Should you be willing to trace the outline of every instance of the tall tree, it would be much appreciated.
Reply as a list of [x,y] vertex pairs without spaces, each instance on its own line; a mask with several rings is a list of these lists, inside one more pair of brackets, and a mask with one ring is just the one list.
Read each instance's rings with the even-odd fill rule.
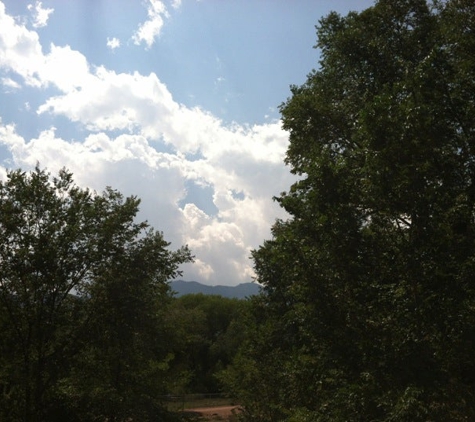
[[[366,421],[469,420],[475,418],[475,366],[470,356],[474,355],[475,288],[472,278],[475,268],[475,156],[474,152],[475,6],[470,0],[452,0],[430,3],[423,0],[379,0],[372,8],[343,17],[333,13],[320,21],[317,46],[322,54],[319,70],[312,72],[303,86],[292,86],[292,96],[281,107],[283,126],[291,135],[286,161],[301,179],[277,199],[292,217],[273,226],[273,238],[253,253],[258,280],[264,285],[264,307],[272,334],[266,344],[253,342],[253,351],[270,349],[281,358],[282,382],[275,381],[275,399],[264,398],[269,407],[280,407],[282,418],[323,421]],[[266,358],[260,358],[255,383],[265,376]],[[251,401],[262,399],[257,392]]]
[[89,420],[123,421],[128,420],[165,420],[165,415],[158,397],[167,394],[170,381],[170,365],[175,349],[173,342],[174,334],[169,331],[166,322],[171,296],[168,281],[178,275],[178,265],[189,259],[189,253],[185,248],[175,252],[167,250],[169,243],[165,241],[160,233],[147,231],[139,238],[133,237],[123,250],[117,252],[113,262],[88,287],[86,307],[89,320],[81,336],[82,344],[81,351],[74,359],[74,368],[66,382],[69,390],[63,391],[65,400],[72,397],[75,401],[75,413],[88,415]]
[[[131,303],[141,293],[157,298],[156,289],[166,291],[166,280],[177,274],[178,265],[190,259],[187,249],[169,252],[161,234],[146,230],[148,224],[133,222],[140,202],[134,197],[124,199],[120,193],[108,188],[101,196],[73,184],[72,174],[63,169],[54,179],[45,171],[37,168],[31,174],[19,171],[9,172],[6,180],[0,183],[0,320],[8,329],[8,337],[3,337],[0,350],[7,364],[0,373],[1,388],[7,393],[2,396],[1,410],[10,420],[35,421],[52,420],[53,409],[58,410],[58,395],[71,369],[73,360],[85,345],[80,335],[91,328],[96,315],[102,312],[95,293],[106,285],[116,285],[115,294],[127,296],[130,303],[120,303],[133,315],[142,304]],[[115,312],[114,318],[126,324],[125,310],[111,307],[110,312]],[[139,283],[148,287],[135,290]],[[110,323],[104,330],[114,330]]]

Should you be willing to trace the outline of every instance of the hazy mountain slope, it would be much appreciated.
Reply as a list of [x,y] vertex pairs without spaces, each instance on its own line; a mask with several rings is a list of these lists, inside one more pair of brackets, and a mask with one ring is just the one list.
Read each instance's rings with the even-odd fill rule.
[[193,281],[176,280],[171,282],[171,286],[173,291],[177,293],[174,295],[178,297],[187,294],[195,294],[200,293],[210,295],[218,295],[229,298],[235,298],[242,299],[246,297],[258,294],[260,289],[259,285],[252,283],[245,283],[234,286],[209,286]]

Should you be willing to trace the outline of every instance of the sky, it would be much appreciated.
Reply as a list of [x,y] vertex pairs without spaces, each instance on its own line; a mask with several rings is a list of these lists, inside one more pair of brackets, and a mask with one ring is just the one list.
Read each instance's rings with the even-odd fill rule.
[[141,199],[138,221],[146,220],[170,242],[172,250],[187,244],[195,258],[194,263],[183,265],[183,279],[210,285],[234,285],[252,281],[254,276],[250,252],[270,237],[270,228],[276,219],[288,217],[271,198],[287,190],[295,179],[284,163],[289,134],[282,130],[278,106],[290,96],[290,85],[303,83],[311,69],[318,69],[319,51],[313,48],[316,43],[315,24],[332,10],[345,15],[351,10],[359,11],[373,5],[373,0],[48,0],[40,1],[0,0],[0,178],[4,179],[7,171],[20,168],[26,171],[33,169],[37,163],[54,175],[63,167],[71,171],[77,184],[101,192],[108,186]]

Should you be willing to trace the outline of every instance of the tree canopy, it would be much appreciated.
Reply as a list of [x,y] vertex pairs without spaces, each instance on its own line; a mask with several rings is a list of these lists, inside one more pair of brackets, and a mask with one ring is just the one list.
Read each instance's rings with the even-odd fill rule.
[[169,357],[160,317],[168,296],[168,281],[179,274],[179,265],[192,259],[186,247],[172,252],[161,234],[149,228],[146,222],[134,222],[140,201],[134,197],[125,198],[118,192],[109,188],[101,195],[74,185],[71,173],[62,169],[56,178],[37,167],[33,172],[11,171],[0,185],[0,325],[2,332],[0,343],[0,419],[12,421],[95,420],[149,420],[162,410],[157,402],[157,395],[165,392],[165,374]]
[[244,336],[245,329],[243,319],[248,307],[248,302],[244,300],[224,297],[217,295],[206,295],[200,294],[189,294],[173,299],[167,311],[170,324],[174,327],[174,331],[176,338],[175,343],[179,346],[175,358],[174,363],[181,371],[184,381],[176,393],[217,393],[222,389],[219,380],[220,372],[230,364]]
[[458,421],[475,419],[474,325],[475,321],[475,149],[475,3],[470,0],[427,1],[423,0],[379,0],[369,9],[343,17],[333,12],[319,22],[317,31],[321,60],[318,69],[311,72],[303,86],[291,86],[292,95],[281,107],[283,126],[291,136],[285,162],[300,179],[276,200],[291,215],[287,221],[277,221],[272,230],[272,237],[253,253],[257,279],[264,287],[262,297],[256,302],[249,337],[237,360],[231,388],[242,397],[251,421],[291,420],[296,421]]

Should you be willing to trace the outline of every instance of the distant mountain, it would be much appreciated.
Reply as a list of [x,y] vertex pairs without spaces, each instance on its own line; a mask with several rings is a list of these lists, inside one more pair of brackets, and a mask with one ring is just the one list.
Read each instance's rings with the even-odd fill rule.
[[172,290],[177,293],[174,296],[179,297],[188,294],[196,294],[200,293],[208,295],[218,295],[229,298],[243,299],[250,296],[258,294],[260,290],[260,285],[253,283],[245,283],[234,286],[224,286],[220,285],[216,286],[209,286],[193,281],[176,280],[170,283]]

